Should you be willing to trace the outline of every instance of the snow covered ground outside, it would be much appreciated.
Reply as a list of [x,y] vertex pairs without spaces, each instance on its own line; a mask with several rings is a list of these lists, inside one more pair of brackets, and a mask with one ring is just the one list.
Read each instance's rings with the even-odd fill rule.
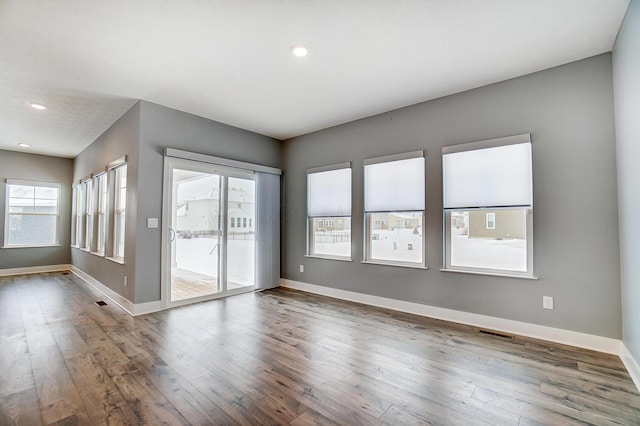
[[451,241],[451,266],[472,267],[513,271],[526,271],[527,263],[526,241],[522,239],[506,239],[500,240],[480,238],[470,238],[466,235],[460,235],[458,230],[453,229]]
[[422,250],[421,227],[416,235],[412,229],[378,230],[372,230],[372,238],[377,235],[379,239],[371,239],[371,258],[381,260],[398,261],[422,263]]
[[[396,229],[394,230],[373,230],[372,234],[377,235],[377,239],[372,239],[372,259],[396,261],[422,262],[422,243],[420,233],[414,234],[412,229]],[[341,256],[349,256],[351,242],[341,242],[337,243],[316,243],[314,254],[319,254]]]
[[[217,239],[211,238],[198,238],[186,239],[178,238],[176,241],[176,259],[178,268],[217,278],[218,274],[218,248],[211,252],[217,242]],[[228,242],[228,256],[227,281],[245,285],[254,285],[255,253],[255,240],[234,240],[230,239]]]
[[[459,235],[454,228],[452,237],[451,260],[452,266],[473,267],[514,271],[526,271],[527,261],[526,240],[497,240],[478,238],[470,238],[466,235]],[[395,230],[374,230],[373,234],[378,234],[379,239],[372,241],[372,259],[421,262],[421,237],[410,229]],[[176,242],[177,246],[177,262],[179,268],[213,277],[218,277],[217,262],[217,248],[212,254],[211,251],[218,240],[211,238],[182,239],[178,238]],[[253,285],[255,270],[255,240],[228,240],[228,281],[246,285]],[[316,243],[316,254],[348,256],[351,244],[347,241],[337,243]],[[408,244],[413,244],[413,250],[408,250]]]

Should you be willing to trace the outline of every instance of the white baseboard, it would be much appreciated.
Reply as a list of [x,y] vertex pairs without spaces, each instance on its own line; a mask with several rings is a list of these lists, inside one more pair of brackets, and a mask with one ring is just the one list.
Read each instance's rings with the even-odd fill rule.
[[100,282],[90,275],[78,268],[70,264],[70,270],[89,285],[101,293],[132,316],[142,315],[162,310],[162,306],[161,301],[158,301],[136,304],[130,301]]
[[640,390],[640,366],[639,364],[628,349],[626,345],[622,341],[621,348],[621,352],[620,356],[622,360],[637,388]]
[[0,269],[0,276],[9,276],[27,274],[31,274],[51,272],[68,271],[71,269],[71,265],[67,264],[61,264],[57,265],[49,265],[30,267],[16,268]]
[[376,296],[284,279],[280,283],[284,287],[300,290],[325,296],[388,309],[442,320],[519,335],[568,345],[621,356],[621,348],[622,344],[620,340],[577,332],[472,313]]

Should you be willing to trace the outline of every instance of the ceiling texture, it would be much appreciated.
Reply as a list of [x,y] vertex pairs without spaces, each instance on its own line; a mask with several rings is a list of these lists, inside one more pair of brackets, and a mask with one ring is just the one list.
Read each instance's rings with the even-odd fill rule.
[[[508,79],[611,51],[630,0],[134,0],[0,0],[0,148],[64,157],[74,157],[141,99],[283,140],[383,112]],[[310,53],[301,59],[290,54],[291,45],[306,44]],[[41,103],[48,108],[39,112],[28,104]],[[18,143],[31,144],[31,149],[19,148]]]

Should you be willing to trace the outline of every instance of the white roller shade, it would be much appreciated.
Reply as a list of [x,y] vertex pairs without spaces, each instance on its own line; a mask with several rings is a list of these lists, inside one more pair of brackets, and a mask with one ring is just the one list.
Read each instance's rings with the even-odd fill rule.
[[533,206],[531,143],[515,144],[443,154],[443,185],[444,209],[451,209],[485,207]]
[[318,217],[351,216],[351,167],[333,170],[313,172],[308,170],[307,179],[307,208],[309,217]]
[[[425,209],[425,161],[424,156],[388,162],[376,162],[372,164],[365,163],[364,171],[365,191],[365,212],[397,211],[413,211]],[[371,162],[376,160],[367,160]]]

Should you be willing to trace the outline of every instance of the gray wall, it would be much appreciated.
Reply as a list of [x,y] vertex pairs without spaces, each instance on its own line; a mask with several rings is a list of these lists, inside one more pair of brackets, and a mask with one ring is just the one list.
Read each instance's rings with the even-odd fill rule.
[[168,147],[280,168],[281,164],[281,143],[274,139],[151,103],[141,102],[141,120],[139,155],[138,190],[139,197],[136,229],[138,229],[136,248],[135,303],[141,303],[160,300],[161,261],[161,229],[146,229],[146,219],[150,217],[161,218],[162,208],[163,150]]
[[[285,174],[285,215],[283,270],[284,278],[330,287],[615,338],[621,338],[621,315],[612,76],[611,54],[604,54],[578,62],[372,117],[290,140],[284,144],[283,159]],[[512,135],[532,133],[534,178],[534,272],[538,281],[442,272],[442,213],[441,146]],[[427,155],[427,180],[426,255],[428,270],[361,264],[363,233],[363,159],[425,148]],[[305,258],[306,221],[305,214],[306,168],[346,161],[353,161],[353,262]],[[542,310],[542,295],[555,297],[555,310]],[[299,273],[299,264],[305,264],[305,273]]]
[[640,272],[638,265],[640,254],[640,223],[637,218],[640,211],[640,168],[637,163],[640,158],[640,6],[639,0],[632,0],[616,42],[613,58],[618,166],[618,189],[621,267],[623,340],[638,363],[640,361]]
[[[121,264],[77,248],[72,248],[72,264],[90,275],[105,285],[130,301],[134,301],[134,297],[136,261],[135,257],[136,237],[136,207],[138,203],[137,181],[138,173],[138,154],[140,111],[140,103],[135,105],[95,141],[79,154],[74,161],[74,183],[92,173],[104,169],[106,165],[123,156],[127,155],[127,200],[125,246],[125,263]],[[124,279],[127,275],[128,285],[124,287]],[[112,230],[113,223],[108,225]]]
[[0,221],[0,246],[4,245],[5,195],[6,186],[4,183],[6,178],[50,182],[56,182],[62,184],[60,204],[60,247],[20,248],[0,249],[0,269],[43,266],[48,265],[67,264],[71,263],[70,258],[71,189],[73,168],[73,161],[69,159],[44,156],[18,152],[0,150]]

